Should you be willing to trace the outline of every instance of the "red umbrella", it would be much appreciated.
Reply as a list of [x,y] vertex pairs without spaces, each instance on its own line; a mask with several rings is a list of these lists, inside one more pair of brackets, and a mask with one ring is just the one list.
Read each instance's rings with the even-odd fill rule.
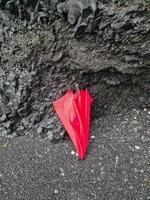
[[79,90],[75,93],[74,93],[70,90],[68,90],[65,95],[54,102],[53,103],[56,112],[65,128],[68,133],[77,152],[80,159],[84,159],[86,151],[87,150],[89,134],[90,115],[90,111],[92,100],[92,98],[89,93],[88,90]]

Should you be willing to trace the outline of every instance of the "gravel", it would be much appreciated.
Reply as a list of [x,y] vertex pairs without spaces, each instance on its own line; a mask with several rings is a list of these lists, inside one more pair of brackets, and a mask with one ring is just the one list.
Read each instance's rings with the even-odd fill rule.
[[[150,117],[148,114],[149,109],[145,113],[144,108],[138,107],[134,104],[132,110],[129,103],[120,110],[118,106],[115,113],[111,109],[96,119],[92,120],[90,134],[95,136],[95,139],[90,142],[86,158],[82,161],[79,161],[75,154],[73,147],[70,141],[66,140],[63,143],[51,144],[49,140],[36,138],[31,139],[27,136],[12,139],[0,138],[0,177],[1,181],[0,194],[2,200],[9,199],[50,199],[82,199],[80,200],[89,199],[129,199],[146,200],[150,198],[149,191],[149,149]],[[137,124],[134,123],[135,116],[137,119]],[[120,105],[124,106],[124,102],[122,100]],[[136,133],[134,130],[135,126],[137,129]],[[130,99],[131,95],[129,95],[128,100]]]
[[[149,30],[146,25],[142,26],[148,17],[148,13],[146,12],[147,4],[140,4],[129,6],[129,2],[120,3],[120,1],[116,2],[116,7],[112,7],[113,2],[102,1],[102,2],[89,0],[85,1],[80,0],[76,1],[69,0],[61,2],[59,1],[12,1],[2,0],[0,3],[1,8],[0,19],[1,23],[0,28],[0,36],[1,40],[0,45],[0,57],[0,128],[2,135],[15,134],[19,136],[25,135],[29,135],[29,132],[37,132],[33,135],[43,138],[47,137],[47,132],[53,130],[53,136],[55,141],[64,139],[65,132],[62,128],[62,126],[54,113],[52,106],[53,101],[65,93],[68,88],[75,88],[80,85],[84,87],[88,87],[91,91],[93,96],[98,100],[99,88],[103,82],[109,85],[118,86],[121,84],[138,84],[147,92],[149,88],[149,67],[145,68],[142,59],[147,58],[149,54],[149,41],[147,34]],[[135,45],[133,49],[128,47],[131,46],[124,41],[134,40],[139,36],[141,41],[144,36],[145,43],[142,44],[144,49]],[[123,56],[125,56],[125,61],[120,63],[115,61],[115,57],[116,51],[127,52],[128,48],[128,55],[119,55],[117,52],[117,59],[124,60]],[[99,32],[97,42],[91,34],[86,37],[86,33],[90,33],[91,28],[93,34],[97,34],[93,31]],[[74,36],[81,36],[84,32],[84,37],[78,39],[72,37],[72,30],[75,30]],[[70,27],[63,19],[64,14],[66,14],[68,22],[74,26]],[[136,63],[137,67],[126,66],[131,62],[132,66]],[[109,52],[107,48],[108,43],[112,45]],[[126,6],[121,9],[117,8],[122,5]],[[103,56],[102,50],[108,53]],[[111,56],[112,48],[114,48],[114,53]],[[140,74],[139,76],[135,74],[134,70]],[[135,29],[138,23],[139,29]],[[110,58],[113,55],[113,62]],[[141,56],[136,52],[141,52]],[[142,34],[137,31],[140,29]],[[113,38],[115,35],[115,44]],[[60,14],[61,18],[56,15]],[[118,41],[122,40],[122,44]],[[131,73],[134,75],[124,73]],[[106,71],[100,72],[105,69]]]
[[[129,1],[69,0],[62,1],[56,0],[44,1],[0,0],[0,160],[0,193],[1,199],[36,199],[53,199],[149,199],[148,186],[149,175],[148,160],[149,147],[150,87],[149,52],[150,47],[149,4],[144,1]],[[70,88],[74,90],[81,87],[89,89],[94,99],[91,115],[91,133],[90,144],[86,159],[82,162],[78,161],[76,153],[73,149],[66,133],[53,109],[52,102],[61,96]]]

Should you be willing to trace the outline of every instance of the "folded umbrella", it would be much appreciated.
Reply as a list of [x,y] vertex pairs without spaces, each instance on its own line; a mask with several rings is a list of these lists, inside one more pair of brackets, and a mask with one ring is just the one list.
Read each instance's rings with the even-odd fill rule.
[[79,90],[75,93],[74,93],[70,90],[68,90],[64,96],[53,102],[53,105],[56,112],[61,121],[69,135],[76,150],[80,159],[83,159],[85,156],[88,144],[89,132],[90,116],[90,112],[92,100],[92,98],[89,93],[88,90]]

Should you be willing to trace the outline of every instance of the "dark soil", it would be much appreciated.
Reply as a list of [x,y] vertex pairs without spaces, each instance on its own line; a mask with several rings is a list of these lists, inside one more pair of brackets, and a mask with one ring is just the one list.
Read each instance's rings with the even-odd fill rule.
[[[81,87],[96,88],[91,92],[95,99],[102,98],[97,88],[108,91],[110,86],[100,86],[105,83],[109,85],[117,86],[124,84],[122,91],[126,90],[127,85],[137,85],[144,90],[147,97],[149,88],[150,72],[149,68],[143,65],[142,67],[136,63],[137,67],[125,67],[126,63],[118,62],[111,52],[101,47],[101,38],[93,32],[89,36],[89,33],[79,34],[80,38],[72,38],[72,28],[66,23],[64,18],[58,17],[58,13],[46,2],[43,5],[41,0],[33,4],[18,4],[14,2],[14,13],[7,8],[10,3],[2,1],[1,24],[1,50],[0,55],[1,61],[0,78],[0,123],[1,135],[9,137],[21,136],[27,134],[39,137],[45,137],[49,133],[51,139],[54,134],[59,139],[64,137],[64,132],[58,120],[54,115],[53,110],[51,105],[53,101],[64,93],[69,88],[76,88],[79,84]],[[118,89],[112,89],[114,98],[118,95]],[[104,92],[104,99],[102,105],[107,101],[107,92]],[[27,12],[30,17],[24,16],[20,10]],[[39,18],[41,12],[45,12],[44,19]],[[101,106],[95,110],[93,115],[97,116],[96,110],[101,110]],[[116,58],[121,58],[118,53]],[[52,135],[52,129],[55,130]],[[95,107],[97,101],[94,104]]]
[[36,138],[32,139],[27,136],[11,139],[1,138],[0,145],[0,194],[2,200],[9,199],[26,199],[31,200],[36,199],[41,200],[45,199],[49,200],[56,199],[93,200],[105,199],[112,200],[121,199],[130,200],[134,199],[139,200],[147,200],[150,198],[149,187],[149,156],[150,110],[147,106],[146,99],[143,92],[138,87],[120,86],[111,87],[103,83],[97,87],[96,92],[98,90],[100,94],[94,101],[92,115],[92,119],[90,131],[90,142],[87,154],[85,160],[79,161],[73,153],[73,147],[68,139],[56,144],[51,144],[48,138],[42,139]]
[[[0,155],[1,159],[0,172],[0,190],[2,199],[86,199],[131,199],[144,200],[149,199],[149,163],[148,154],[149,150],[150,104],[150,21],[149,2],[140,0],[130,1],[104,1],[80,0],[76,1],[70,0],[66,1],[52,0],[38,1],[40,0],[28,1],[0,0]],[[86,159],[81,164],[71,153],[72,147],[65,132],[52,107],[52,102],[66,92],[70,88],[74,90],[78,88],[88,88],[94,99],[91,116],[90,144]],[[65,174],[62,179],[60,173]],[[80,185],[80,191],[77,190]]]

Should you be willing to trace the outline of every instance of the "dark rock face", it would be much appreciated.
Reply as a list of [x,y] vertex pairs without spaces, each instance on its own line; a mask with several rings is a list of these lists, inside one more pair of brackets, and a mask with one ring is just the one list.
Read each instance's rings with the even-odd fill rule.
[[[64,131],[58,120],[54,115],[53,109],[51,105],[52,101],[59,97],[69,88],[74,88],[78,85],[82,85],[92,88],[98,88],[101,83],[115,86],[124,83],[137,83],[144,88],[147,94],[149,89],[150,81],[150,18],[149,5],[143,1],[102,1],[82,0],[72,1],[74,0],[63,1],[55,0],[47,1],[1,0],[0,3],[1,10],[0,17],[0,133],[8,137],[21,136],[28,133],[32,137],[39,137],[43,138],[47,137],[54,142],[64,138]],[[99,99],[97,89],[92,89],[92,93],[96,99]],[[99,111],[97,104],[94,112]]]
[[[33,23],[36,21],[47,20],[49,16],[53,13],[60,16],[66,16],[67,20],[72,26],[73,36],[79,37],[83,36],[85,38],[87,34],[92,34],[94,37],[89,37],[96,46],[92,53],[90,49],[85,50],[85,46],[89,46],[89,44],[86,45],[87,39],[83,43],[75,41],[71,43],[71,50],[70,54],[78,54],[79,59],[78,64],[84,67],[84,65],[93,70],[97,71],[112,67],[124,73],[141,73],[145,68],[149,70],[150,66],[150,7],[148,2],[142,0],[138,1],[137,0],[131,1],[116,1],[80,0],[75,1],[73,0],[59,1],[61,0],[41,1],[36,0],[32,1],[25,1],[1,0],[0,6],[14,14]],[[95,58],[95,62],[89,63],[88,61],[94,56]],[[79,45],[79,48],[73,47]]]
[[[143,69],[144,67],[149,68],[150,48],[150,11],[148,5],[142,1],[107,1],[109,2],[103,1],[71,1],[71,0],[64,3],[60,3],[62,8],[60,9],[59,2],[57,8],[58,12],[66,12],[68,15],[68,22],[71,24],[76,24],[74,28],[74,33],[76,37],[84,33],[93,33],[97,39],[97,44],[96,46],[98,49],[94,49],[94,53],[89,52],[80,50],[85,45],[81,45],[77,50],[73,50],[73,54],[78,53],[76,54],[81,55],[79,59],[83,66],[83,63],[91,69],[100,70],[106,67],[115,67],[116,69],[125,73],[131,73],[140,72],[141,68]],[[93,56],[97,57],[94,63],[89,64],[88,61],[85,63],[85,60],[90,60]],[[105,58],[105,53],[107,56],[106,60],[103,59],[103,54]],[[100,53],[96,52],[99,48]],[[111,64],[107,61],[108,57]]]

